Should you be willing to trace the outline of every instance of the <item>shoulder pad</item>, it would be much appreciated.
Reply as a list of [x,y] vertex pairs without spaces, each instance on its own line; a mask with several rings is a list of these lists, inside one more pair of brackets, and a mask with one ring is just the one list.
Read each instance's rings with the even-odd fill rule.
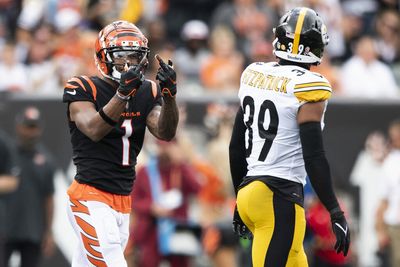
[[315,102],[322,101],[326,100],[330,98],[332,93],[332,89],[330,84],[328,80],[318,73],[308,72],[308,75],[305,75],[304,78],[298,80],[298,81],[294,86],[294,93],[297,98],[300,102]]

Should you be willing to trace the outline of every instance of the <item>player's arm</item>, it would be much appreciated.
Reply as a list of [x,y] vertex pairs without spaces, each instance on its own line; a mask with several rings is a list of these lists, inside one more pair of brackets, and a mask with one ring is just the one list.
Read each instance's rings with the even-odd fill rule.
[[325,155],[322,137],[321,122],[325,107],[325,102],[321,102],[309,103],[304,104],[300,109],[298,113],[298,118],[297,118],[300,130],[300,137],[302,145],[306,170],[315,191],[323,204],[329,212],[340,207],[334,193],[332,185],[329,165]]
[[[240,184],[247,173],[246,149],[245,148],[245,134],[246,128],[243,122],[243,110],[239,107],[235,120],[232,132],[229,148],[229,160],[230,164],[231,176],[236,196]],[[234,232],[240,237],[247,239],[252,239],[253,235],[244,223],[239,214],[236,205],[233,216],[232,227]]]
[[[107,116],[106,119],[102,117],[95,107],[94,103],[87,101],[78,101],[70,103],[69,107],[70,115],[70,120],[74,121],[79,130],[92,140],[96,142],[99,141],[112,130],[114,126],[113,124],[117,122],[126,105],[126,102],[120,99],[115,95],[109,102],[108,104],[103,107],[102,112]],[[109,121],[106,121],[108,116]]]
[[161,92],[163,97],[163,103],[162,107],[156,105],[149,114],[147,118],[147,126],[150,131],[153,135],[159,139],[169,141],[175,137],[176,132],[179,119],[179,113],[175,97],[177,92],[176,77],[176,73],[173,67],[172,61],[168,60],[168,66],[157,54],[156,57],[159,62],[160,66],[158,70],[156,78],[159,82],[161,88]]
[[69,107],[70,115],[70,119],[75,122],[79,130],[92,140],[96,142],[100,140],[111,131],[118,122],[121,114],[125,109],[127,101],[129,101],[132,96],[133,98],[144,80],[143,69],[147,61],[143,60],[134,68],[130,68],[121,74],[120,83],[115,95],[110,100],[107,104],[98,111],[95,109],[95,105],[89,101],[77,101],[70,103]]
[[338,253],[342,251],[346,256],[347,254],[350,242],[350,235],[347,223],[342,210],[339,205],[333,189],[329,164],[325,155],[322,137],[321,121],[326,105],[325,101],[320,101],[303,104],[299,110],[297,118],[300,131],[300,137],[303,151],[303,155],[305,164],[305,168],[315,191],[321,202],[331,214],[332,227],[337,239],[337,243],[335,244],[335,248]]
[[246,176],[247,172],[246,150],[245,147],[245,135],[246,127],[243,121],[243,110],[239,107],[235,120],[233,128],[229,148],[229,157],[231,176],[235,192],[237,195],[238,188],[244,177]]
[[147,118],[147,125],[151,133],[157,138],[162,140],[169,141],[175,137],[177,126],[179,119],[179,115],[177,105],[174,98],[170,101],[164,99],[164,103],[162,107],[160,106],[155,106],[149,114]]

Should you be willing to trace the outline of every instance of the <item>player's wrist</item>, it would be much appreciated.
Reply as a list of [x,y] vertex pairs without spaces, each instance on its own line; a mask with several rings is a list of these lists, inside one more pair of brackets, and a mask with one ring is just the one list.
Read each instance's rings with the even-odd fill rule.
[[116,94],[115,94],[118,99],[122,101],[126,101],[125,102],[130,100],[132,96],[133,95],[127,94],[129,95],[126,95],[123,93],[118,89],[116,92]]
[[329,211],[331,219],[337,218],[339,217],[343,217],[344,215],[344,213],[340,207],[338,207],[340,206],[336,207],[330,210]]
[[162,95],[164,99],[175,99],[176,97],[177,89],[176,91],[176,86],[173,88],[165,87],[161,89]]
[[102,119],[108,124],[112,127],[114,127],[117,123],[117,121],[116,121],[111,118],[104,112],[103,107],[98,111],[98,112]]

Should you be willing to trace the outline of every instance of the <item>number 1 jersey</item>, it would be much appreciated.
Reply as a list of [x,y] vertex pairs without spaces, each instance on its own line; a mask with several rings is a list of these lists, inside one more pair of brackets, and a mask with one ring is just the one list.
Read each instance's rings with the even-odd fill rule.
[[[105,136],[99,142],[94,142],[79,130],[74,121],[70,121],[69,110],[69,106],[67,111],[73,154],[73,161],[77,168],[77,172],[75,178],[78,182],[90,185],[98,189],[108,192],[121,195],[129,195],[132,189],[135,173],[136,159],[142,147],[145,133],[147,116],[154,106],[158,105],[162,105],[161,93],[158,87],[153,81],[145,80],[135,96],[128,101],[125,109],[121,114],[120,118],[116,126]],[[70,103],[76,101],[88,101],[93,103],[97,111],[108,103],[111,98],[115,95],[116,89],[105,81],[97,77],[78,76],[73,78],[68,81],[64,89],[63,102]]]
[[258,62],[250,65],[244,70],[241,77],[239,95],[240,101],[244,114],[244,123],[246,127],[245,142],[248,167],[247,176],[272,176],[304,184],[306,183],[306,176],[297,120],[297,113],[303,103],[322,101],[329,99],[332,91],[329,82],[321,75],[293,65],[280,65],[275,62],[264,63]]

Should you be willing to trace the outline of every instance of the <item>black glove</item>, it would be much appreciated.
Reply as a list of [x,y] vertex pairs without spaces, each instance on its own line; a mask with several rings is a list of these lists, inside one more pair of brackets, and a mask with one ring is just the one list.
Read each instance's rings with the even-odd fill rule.
[[177,92],[176,77],[176,73],[173,67],[173,64],[171,60],[168,60],[168,66],[159,55],[156,55],[156,58],[159,62],[160,67],[159,68],[157,73],[156,78],[159,82],[159,84],[161,88],[161,92],[164,97],[175,97],[175,96]]
[[253,235],[252,233],[247,227],[242,220],[239,214],[236,205],[235,207],[232,225],[233,231],[240,237],[246,239],[253,239]]
[[117,90],[120,97],[120,98],[125,99],[123,98],[128,99],[136,94],[137,91],[143,82],[144,81],[144,77],[143,70],[145,65],[147,61],[143,60],[137,65],[137,66],[129,68],[129,70],[121,74],[120,83],[118,90]]
[[337,253],[343,252],[343,253],[345,257],[348,253],[349,248],[350,244],[350,231],[345,217],[343,211],[339,210],[332,213],[331,212],[331,217],[332,229],[336,237],[336,243],[334,247]]

